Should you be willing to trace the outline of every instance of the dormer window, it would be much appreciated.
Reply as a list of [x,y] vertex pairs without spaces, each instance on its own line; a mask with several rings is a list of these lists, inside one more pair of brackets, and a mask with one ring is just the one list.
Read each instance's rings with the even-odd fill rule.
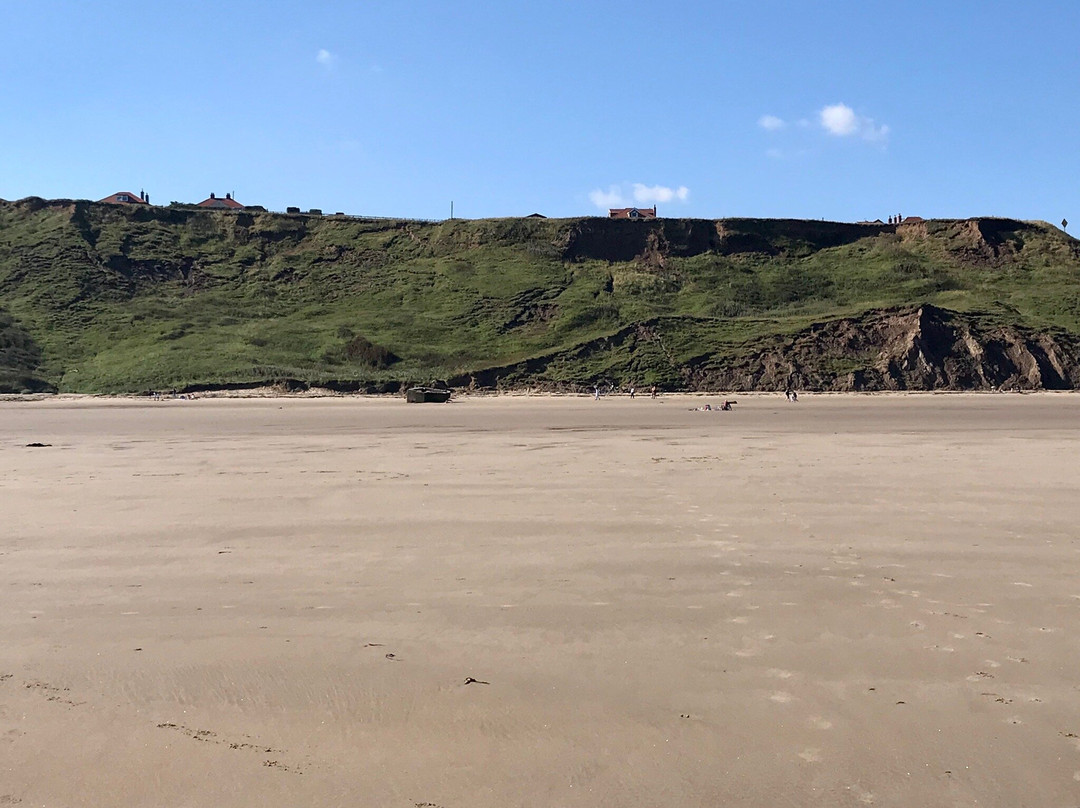
[[117,197],[118,201],[123,202],[129,202],[130,200],[129,196],[126,194],[119,194]]

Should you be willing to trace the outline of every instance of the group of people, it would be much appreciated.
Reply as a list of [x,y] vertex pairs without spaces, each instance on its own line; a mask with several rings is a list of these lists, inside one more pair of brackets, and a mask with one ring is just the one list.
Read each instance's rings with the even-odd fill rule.
[[713,407],[708,403],[702,406],[694,408],[690,411],[730,411],[733,409],[733,405],[738,402],[734,400],[724,400],[721,404],[716,407]]
[[[599,385],[594,385],[594,399],[599,400],[601,396],[601,389]],[[629,398],[634,399],[636,395],[636,388],[632,385],[628,387]],[[653,385],[650,389],[651,398],[657,398],[658,394],[657,386]],[[608,392],[609,394],[614,391],[614,387],[609,387]]]
[[[730,411],[737,402],[733,400],[726,400],[716,408],[714,408],[709,404],[694,409],[700,411],[711,411],[715,409],[720,410]],[[798,394],[795,389],[789,387],[785,391],[785,397],[788,402],[798,402]],[[594,385],[594,399],[598,401],[602,394],[601,389],[599,385]],[[635,398],[636,392],[636,388],[632,385],[628,387],[627,391],[631,399]],[[658,394],[657,387],[653,385],[650,390],[651,397],[656,398]],[[609,394],[614,391],[614,387],[609,387],[608,392]]]

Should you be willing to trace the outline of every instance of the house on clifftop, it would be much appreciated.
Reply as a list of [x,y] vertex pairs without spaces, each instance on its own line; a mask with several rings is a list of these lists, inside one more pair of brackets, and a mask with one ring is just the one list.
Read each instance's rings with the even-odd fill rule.
[[149,204],[149,196],[142,191],[138,195],[128,192],[117,192],[98,201],[101,203],[112,204]]
[[657,218],[657,210],[655,206],[651,208],[639,208],[633,207],[629,208],[609,209],[609,218],[616,219],[653,219]]
[[242,209],[244,206],[231,197],[231,193],[227,193],[224,198],[219,198],[212,192],[208,199],[198,203],[198,207],[222,209]]

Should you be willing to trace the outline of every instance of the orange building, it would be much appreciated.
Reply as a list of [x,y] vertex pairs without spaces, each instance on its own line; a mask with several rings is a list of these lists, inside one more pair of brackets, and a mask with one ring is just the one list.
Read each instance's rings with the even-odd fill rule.
[[609,218],[618,219],[653,219],[657,218],[657,210],[655,206],[651,208],[638,208],[634,207],[630,208],[613,209],[609,209]]
[[130,192],[118,192],[98,201],[102,203],[115,204],[149,204],[149,196],[140,190],[140,194],[134,194]]
[[231,193],[227,193],[224,198],[217,198],[214,193],[211,193],[208,199],[198,203],[198,207],[229,209],[242,209],[244,206],[232,198]]

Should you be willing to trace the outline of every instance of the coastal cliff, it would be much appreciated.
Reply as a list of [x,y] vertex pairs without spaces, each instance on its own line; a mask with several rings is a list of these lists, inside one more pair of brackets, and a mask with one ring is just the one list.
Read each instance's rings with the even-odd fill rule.
[[418,221],[118,205],[33,198],[0,204],[0,392],[43,391],[111,392],[251,386],[279,381],[295,387],[390,391],[412,382],[442,379],[463,387],[574,390],[597,384],[675,389],[784,390],[1075,389],[1080,383],[1080,242],[1046,223],[994,218],[925,221],[896,225],[753,219],[628,221],[597,218]]

